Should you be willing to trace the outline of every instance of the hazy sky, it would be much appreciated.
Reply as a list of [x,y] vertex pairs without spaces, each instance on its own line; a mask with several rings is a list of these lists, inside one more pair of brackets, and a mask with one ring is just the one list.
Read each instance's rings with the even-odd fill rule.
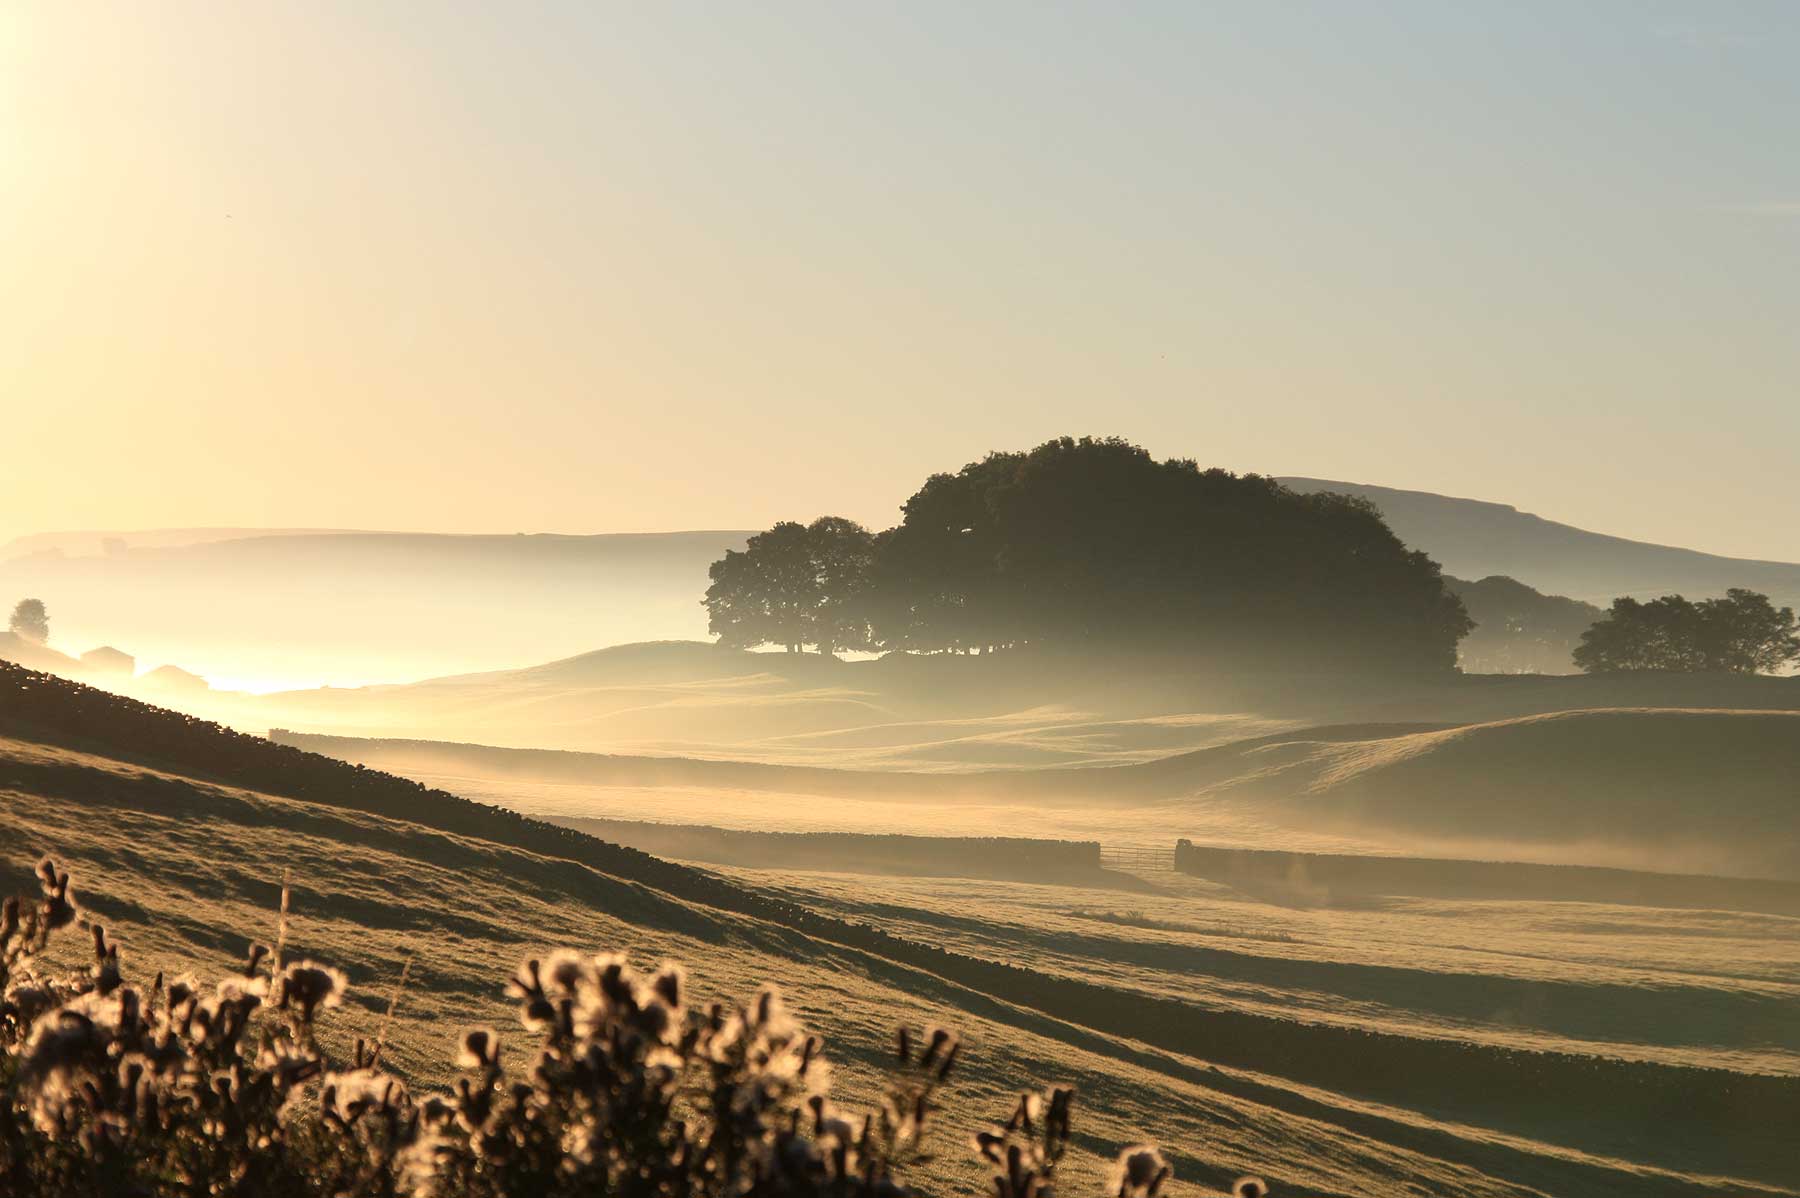
[[926,472],[1065,432],[1121,433],[1162,454],[1270,473],[1303,473],[1495,499],[1603,531],[1745,555],[1800,558],[1800,3],[1617,3],[855,4],[47,3],[7,0],[0,26],[0,537],[48,529],[203,524],[584,531],[747,526],[834,510],[883,525]]

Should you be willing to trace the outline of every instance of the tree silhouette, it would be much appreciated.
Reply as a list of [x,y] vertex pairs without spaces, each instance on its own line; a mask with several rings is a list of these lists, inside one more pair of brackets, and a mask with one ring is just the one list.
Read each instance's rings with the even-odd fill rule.
[[878,634],[889,648],[966,651],[1028,643],[1119,650],[1180,650],[1234,666],[1286,663],[1453,668],[1456,642],[1471,626],[1459,601],[1446,591],[1436,563],[1400,543],[1370,503],[1337,494],[1300,495],[1267,478],[1199,468],[1192,460],[1158,461],[1125,440],[1062,438],[1025,453],[994,454],[955,473],[935,475],[905,504],[902,524],[879,539],[874,591]]
[[1023,454],[994,454],[953,474],[934,474],[903,506],[904,522],[878,537],[873,581],[875,630],[880,643],[889,648],[929,652],[946,651],[972,652],[1008,646],[1017,642],[1019,631],[1001,592],[999,532],[989,500],[1025,459]]
[[12,612],[9,627],[12,632],[25,640],[40,644],[47,641],[49,629],[46,605],[40,599],[28,598],[18,602]]
[[1159,461],[1124,440],[1062,438],[1023,453],[996,453],[950,474],[935,474],[904,504],[902,523],[874,538],[850,521],[828,516],[808,526],[780,524],[713,565],[706,600],[713,630],[726,645],[818,645],[824,652],[871,647],[928,652],[980,652],[1027,645],[1106,652],[1176,652],[1226,667],[1453,669],[1458,639],[1472,627],[1460,601],[1447,590],[1437,564],[1399,541],[1370,502],[1338,494],[1300,495],[1265,477],[1202,469],[1190,460]]
[[807,527],[807,543],[812,556],[817,596],[811,617],[811,635],[807,638],[825,654],[869,649],[872,644],[871,611],[872,569],[876,538],[862,525],[841,517],[829,516],[820,518]]
[[704,600],[711,630],[727,647],[752,648],[767,644],[782,645],[791,653],[814,644],[824,653],[868,648],[871,643],[868,600],[874,539],[861,525],[840,517],[823,517],[808,526],[786,521],[750,538],[743,551],[731,551],[709,568],[711,583]]
[[1775,608],[1766,595],[1734,587],[1724,597],[1692,602],[1677,594],[1645,602],[1622,596],[1583,636],[1573,655],[1577,666],[1588,673],[1634,671],[1721,672],[1749,674],[1773,672],[1800,657],[1800,627],[1792,607]]

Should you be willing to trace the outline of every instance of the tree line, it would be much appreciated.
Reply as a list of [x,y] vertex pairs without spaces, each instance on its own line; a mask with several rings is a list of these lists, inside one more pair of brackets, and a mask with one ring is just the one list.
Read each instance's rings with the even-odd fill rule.
[[1108,651],[1174,651],[1240,666],[1295,664],[1449,670],[1471,621],[1430,557],[1403,545],[1370,502],[1345,495],[1297,493],[1264,476],[1202,468],[1186,458],[1161,461],[1122,439],[1060,438],[1026,452],[994,453],[953,473],[933,474],[903,506],[901,523],[877,534],[842,516],[778,524],[713,564],[705,602],[711,630],[725,646],[972,654],[1032,646]]
[[1573,655],[1576,665],[1587,672],[1647,671],[1773,673],[1800,658],[1800,623],[1791,607],[1776,608],[1767,595],[1732,587],[1724,597],[1693,601],[1671,594],[1646,602],[1627,597],[1616,599],[1606,615],[1587,629]]
[[[1426,554],[1406,547],[1367,500],[1334,493],[1299,494],[1264,476],[1201,468],[1187,458],[1161,461],[1122,439],[1060,438],[1023,452],[995,452],[954,472],[933,474],[902,506],[901,523],[878,533],[842,516],[776,524],[711,565],[705,603],[711,632],[727,647],[980,654],[1029,646],[1107,652],[1174,653],[1229,668],[1454,669],[1460,640],[1475,627],[1460,596],[1483,584],[1454,584]],[[1572,660],[1583,671],[1777,672],[1800,657],[1794,612],[1752,592],[1734,589],[1721,599],[1621,599],[1585,629]]]

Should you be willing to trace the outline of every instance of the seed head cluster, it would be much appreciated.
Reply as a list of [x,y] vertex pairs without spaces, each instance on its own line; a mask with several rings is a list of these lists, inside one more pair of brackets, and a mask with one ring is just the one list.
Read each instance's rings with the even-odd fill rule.
[[[68,877],[47,860],[38,868],[39,894],[0,908],[0,1193],[65,1198],[94,1195],[328,1198],[496,1198],[603,1194],[629,1198],[895,1198],[916,1193],[902,1178],[927,1159],[925,1140],[962,1049],[956,1034],[943,1029],[898,1033],[887,1094],[872,1110],[852,1111],[833,1104],[822,1045],[790,1016],[773,987],[742,1003],[693,1004],[678,966],[640,974],[622,957],[557,952],[523,962],[507,986],[517,1004],[524,1054],[504,1052],[503,1033],[484,1026],[461,1034],[454,1057],[461,1075],[447,1093],[419,1094],[382,1066],[380,1045],[357,1041],[349,1060],[330,1061],[318,1043],[319,1020],[343,1002],[348,980],[338,969],[253,946],[240,970],[207,988],[188,976],[141,986],[124,979],[117,946],[92,924],[93,966],[55,977],[39,961],[50,935],[78,921]],[[1053,1198],[1056,1170],[1070,1143],[1071,1089],[1022,1096],[1007,1123],[973,1137],[995,1198]],[[1139,1145],[1119,1156],[1116,1198],[1160,1198],[1174,1173],[1156,1148]],[[1267,1188],[1247,1177],[1233,1193],[1256,1198]]]

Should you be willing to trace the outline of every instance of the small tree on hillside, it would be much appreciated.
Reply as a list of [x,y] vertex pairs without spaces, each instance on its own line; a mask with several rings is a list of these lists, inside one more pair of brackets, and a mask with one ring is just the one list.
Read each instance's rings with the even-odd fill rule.
[[794,653],[806,642],[810,613],[817,603],[817,587],[804,525],[784,521],[750,538],[744,551],[731,551],[709,568],[710,585],[703,602],[709,613],[709,629],[726,647],[747,648],[778,643]]
[[1588,629],[1574,653],[1575,664],[1588,673],[1631,671],[1771,673],[1800,657],[1800,626],[1791,607],[1775,608],[1766,595],[1733,587],[1724,597],[1694,602],[1675,594],[1644,602],[1626,597],[1615,600],[1607,615]]
[[710,631],[727,647],[752,648],[766,644],[782,645],[792,653],[814,644],[824,653],[867,648],[871,644],[867,599],[874,538],[864,527],[842,517],[823,517],[809,526],[786,521],[750,538],[743,551],[731,551],[709,568],[711,583],[703,602],[708,611]]
[[18,602],[10,617],[10,630],[23,639],[40,645],[47,641],[49,629],[46,605],[40,600],[32,597]]
[[818,519],[806,529],[817,582],[817,604],[813,612],[811,641],[825,654],[868,649],[872,645],[870,611],[871,571],[876,540],[866,527],[841,517],[829,516]]

